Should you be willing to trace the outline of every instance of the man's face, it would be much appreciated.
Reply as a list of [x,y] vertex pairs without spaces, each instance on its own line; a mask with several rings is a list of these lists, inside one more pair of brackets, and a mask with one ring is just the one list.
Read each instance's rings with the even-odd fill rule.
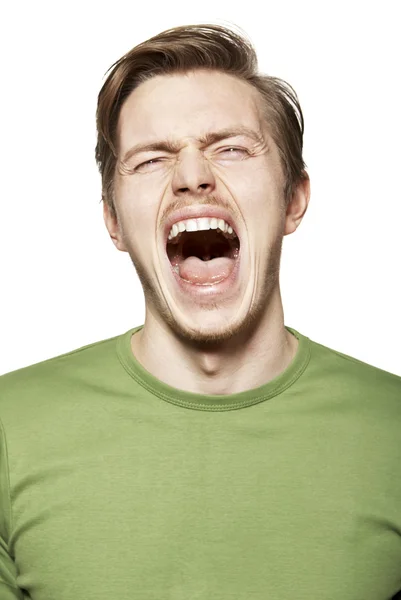
[[[202,70],[188,73],[154,77],[134,90],[122,106],[118,124],[119,160],[127,159],[118,165],[115,181],[115,206],[117,219],[113,218],[105,204],[106,224],[117,248],[129,253],[144,289],[147,317],[185,340],[200,344],[226,340],[245,332],[265,315],[273,292],[279,284],[279,268],[285,217],[283,192],[285,183],[277,148],[269,134],[262,115],[262,104],[258,92],[249,85],[229,75]],[[129,152],[134,146],[161,142],[169,141],[175,147]],[[206,136],[227,130],[222,139]],[[168,239],[173,223],[173,237]],[[187,231],[198,226],[200,231]]]

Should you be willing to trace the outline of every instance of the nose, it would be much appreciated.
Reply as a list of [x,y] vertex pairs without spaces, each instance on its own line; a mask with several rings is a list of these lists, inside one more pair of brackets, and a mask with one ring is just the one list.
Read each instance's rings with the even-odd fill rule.
[[189,151],[178,158],[174,171],[172,185],[174,194],[179,196],[185,194],[202,195],[211,193],[215,188],[215,178],[206,160],[200,151],[195,150],[194,152]]

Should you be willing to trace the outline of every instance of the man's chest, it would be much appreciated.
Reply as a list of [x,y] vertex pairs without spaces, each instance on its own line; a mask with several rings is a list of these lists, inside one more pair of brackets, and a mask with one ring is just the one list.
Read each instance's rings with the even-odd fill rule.
[[[124,599],[157,600],[265,599],[389,600],[401,586],[401,562],[400,507],[389,482],[373,475],[357,448],[338,447],[336,452],[321,441],[293,436],[292,442],[272,436],[270,440],[255,435],[236,446],[232,433],[206,436],[170,436],[161,430],[158,435],[129,437],[71,447],[70,455],[55,451],[45,465],[32,466],[14,488],[15,505],[14,550],[19,573],[18,584],[35,600]],[[379,468],[370,462],[371,469]]]

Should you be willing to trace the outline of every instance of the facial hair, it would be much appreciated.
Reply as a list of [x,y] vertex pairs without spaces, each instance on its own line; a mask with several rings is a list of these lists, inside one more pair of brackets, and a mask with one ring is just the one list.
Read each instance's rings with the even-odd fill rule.
[[[263,315],[267,311],[272,298],[279,285],[279,277],[283,237],[283,231],[280,231],[273,242],[269,246],[261,285],[251,307],[247,314],[241,321],[231,325],[227,325],[213,331],[204,331],[200,328],[189,330],[177,320],[163,297],[156,288],[144,265],[140,262],[127,238],[125,238],[125,244],[143,289],[146,307],[157,319],[162,321],[182,342],[198,348],[207,350],[212,348],[216,349],[224,343],[238,338],[251,336]],[[202,310],[209,311],[218,310],[219,302],[211,302],[210,304],[202,306]]]

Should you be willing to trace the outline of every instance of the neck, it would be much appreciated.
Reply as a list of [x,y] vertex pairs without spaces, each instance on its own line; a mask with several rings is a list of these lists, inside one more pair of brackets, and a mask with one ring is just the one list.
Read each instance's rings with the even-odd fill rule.
[[285,327],[280,293],[277,289],[259,323],[251,333],[241,335],[212,349],[200,349],[184,343],[149,314],[147,313],[144,327],[131,338],[131,345],[133,354],[143,367],[155,377],[173,387],[193,393],[212,395],[225,395],[237,393],[261,386],[274,378],[284,371],[293,359],[297,351],[298,341]]

